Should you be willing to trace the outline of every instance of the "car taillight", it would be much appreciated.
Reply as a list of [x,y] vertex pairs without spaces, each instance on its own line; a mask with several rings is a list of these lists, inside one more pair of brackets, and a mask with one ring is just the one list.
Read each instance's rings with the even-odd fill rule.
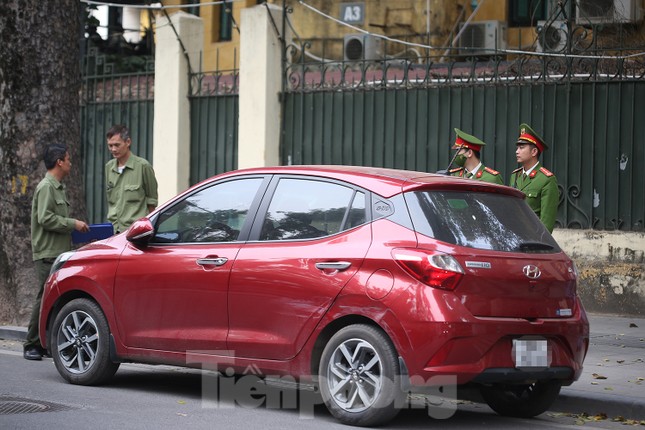
[[461,266],[455,258],[447,254],[435,253],[413,249],[393,249],[392,254],[395,261],[404,269],[414,277],[425,284],[435,288],[450,290],[454,290],[465,273]]

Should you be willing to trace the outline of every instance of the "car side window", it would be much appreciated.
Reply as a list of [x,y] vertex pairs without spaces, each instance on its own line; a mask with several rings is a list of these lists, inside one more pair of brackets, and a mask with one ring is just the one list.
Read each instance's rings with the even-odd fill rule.
[[282,178],[277,186],[264,219],[260,236],[260,240],[283,240],[310,239],[334,234],[365,222],[365,194],[352,188],[335,183],[312,180]]
[[215,184],[188,196],[184,199],[161,213],[156,224],[156,231],[152,242],[161,243],[207,243],[236,241],[239,236],[240,230],[248,214],[249,209],[262,182],[262,178],[248,178]]

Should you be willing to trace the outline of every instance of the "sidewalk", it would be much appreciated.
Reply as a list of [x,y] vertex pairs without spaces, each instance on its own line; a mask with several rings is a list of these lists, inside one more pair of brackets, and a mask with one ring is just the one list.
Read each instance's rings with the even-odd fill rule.
[[[591,335],[589,348],[581,378],[569,387],[563,387],[559,397],[552,407],[550,411],[574,414],[586,414],[590,416],[605,414],[610,419],[619,417],[635,420],[645,420],[645,318],[622,317],[611,315],[589,314]],[[26,335],[26,327],[0,326],[0,339],[23,341]]]
[[611,418],[621,416],[628,419],[645,420],[645,318],[625,317],[609,315],[589,314],[590,326],[590,346],[585,360],[583,373],[579,380],[568,387],[563,387],[558,401],[552,406],[551,410],[572,413],[586,413],[590,415],[605,414]]

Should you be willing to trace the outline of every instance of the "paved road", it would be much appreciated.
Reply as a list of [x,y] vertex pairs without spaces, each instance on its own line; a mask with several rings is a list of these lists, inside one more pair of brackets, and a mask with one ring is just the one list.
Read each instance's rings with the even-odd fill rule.
[[[193,429],[234,428],[252,428],[275,429],[294,428],[327,430],[349,428],[336,422],[321,405],[305,410],[302,417],[298,408],[275,409],[264,404],[258,407],[242,407],[224,398],[215,409],[212,402],[205,401],[202,392],[202,374],[198,371],[165,366],[123,364],[112,383],[102,387],[85,387],[66,384],[58,375],[51,359],[35,362],[24,360],[21,353],[21,344],[16,341],[0,341],[0,429],[35,429],[54,428],[77,429],[140,429],[189,428]],[[497,416],[486,405],[460,400],[451,405],[457,412],[447,420],[432,419],[424,410],[405,410],[386,428],[411,429],[440,425],[442,429],[470,429],[484,425],[502,429],[571,429],[583,424],[586,428],[625,429],[624,425],[611,419],[592,420],[573,413],[548,412],[532,420],[512,419]],[[45,411],[30,413],[12,413],[5,408],[11,404]]]

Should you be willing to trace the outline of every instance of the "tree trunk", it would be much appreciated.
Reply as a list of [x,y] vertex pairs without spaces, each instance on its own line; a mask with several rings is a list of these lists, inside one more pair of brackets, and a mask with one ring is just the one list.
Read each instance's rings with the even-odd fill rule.
[[72,217],[86,219],[81,168],[79,92],[81,82],[79,64],[80,10],[81,6],[79,0],[0,0],[0,267],[0,324],[26,325],[38,289],[32,260],[30,230],[31,200],[36,186],[46,172],[42,158],[44,148],[48,143],[59,142],[68,145],[72,162],[72,173],[65,179]]

